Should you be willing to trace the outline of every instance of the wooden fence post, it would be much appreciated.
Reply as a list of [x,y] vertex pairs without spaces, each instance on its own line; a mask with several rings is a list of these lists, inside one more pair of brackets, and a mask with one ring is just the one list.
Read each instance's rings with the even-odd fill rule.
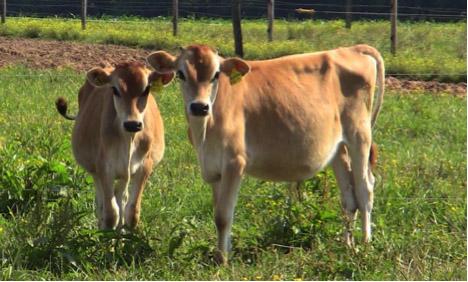
[[391,0],[391,11],[392,9],[391,16],[391,52],[394,56],[396,54],[397,42],[397,13],[398,5],[397,0]]
[[173,0],[172,3],[172,16],[173,32],[173,36],[177,36],[178,30],[178,0]]
[[2,0],[2,7],[1,18],[1,22],[3,25],[6,21],[6,0]]
[[351,29],[352,13],[352,0],[346,0],[346,22],[345,27],[349,29],[350,27]]
[[273,31],[274,13],[274,0],[267,0],[267,7],[268,25],[267,31],[268,35],[268,39],[270,42],[273,41]]
[[241,5],[240,0],[233,0],[232,9],[232,15],[233,31],[234,35],[235,51],[236,55],[243,57],[244,54],[243,51],[242,33],[241,26]]
[[87,9],[87,0],[82,0],[81,3],[81,22],[82,30],[84,30],[86,29],[86,25]]

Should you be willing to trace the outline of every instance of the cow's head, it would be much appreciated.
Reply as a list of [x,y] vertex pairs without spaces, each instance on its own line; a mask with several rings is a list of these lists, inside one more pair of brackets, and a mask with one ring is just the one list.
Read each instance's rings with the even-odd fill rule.
[[250,66],[244,61],[238,58],[231,58],[225,59],[219,56],[216,51],[207,46],[201,45],[193,45],[181,49],[181,53],[176,57],[164,51],[158,51],[153,53],[148,56],[147,60],[152,67],[159,73],[176,73],[180,81],[187,113],[192,117],[205,117],[210,115],[217,95],[219,81],[224,79],[231,84],[235,83],[250,71]]
[[146,108],[148,96],[150,93],[151,89],[158,88],[168,84],[174,77],[174,73],[166,73],[162,74],[148,70],[142,63],[136,62],[124,62],[113,67],[99,68],[99,67],[91,69],[87,74],[87,79],[89,83],[96,87],[107,87],[112,89],[114,106],[119,124],[121,124],[123,130],[134,133],[144,129],[144,116]]

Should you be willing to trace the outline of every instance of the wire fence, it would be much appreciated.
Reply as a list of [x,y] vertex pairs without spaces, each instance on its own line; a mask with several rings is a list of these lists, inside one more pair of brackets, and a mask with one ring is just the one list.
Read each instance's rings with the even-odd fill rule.
[[[100,1],[92,1],[87,7],[89,15],[98,17],[110,13],[117,16],[133,15],[146,17],[165,16],[171,16],[173,1],[158,1],[157,5],[150,5],[144,1],[118,2],[110,0],[102,0]],[[67,16],[80,15],[81,4],[79,0],[72,3],[65,3],[54,0],[39,0],[34,3],[22,3],[7,1],[7,16],[22,15],[39,15],[44,17],[58,15]],[[327,16],[341,17],[347,13],[344,5],[322,2],[304,3],[292,1],[274,1],[275,9],[278,17],[285,17],[298,16],[296,9],[301,8],[314,9],[316,17]],[[399,6],[399,17],[403,18],[424,19],[440,19],[459,20],[466,19],[466,9],[455,8],[419,6],[404,6]],[[180,16],[230,18],[231,1],[212,3],[203,3],[183,1],[178,1]],[[387,19],[391,14],[389,10],[391,5],[363,4],[351,4],[352,15]],[[265,17],[267,6],[264,0],[242,1],[242,14],[243,18],[260,17]]]
[[45,17],[53,16],[55,11],[57,15],[74,18],[80,16],[82,29],[86,29],[87,15],[100,16],[107,14],[120,16],[133,15],[148,17],[165,16],[172,16],[173,30],[173,36],[178,34],[178,18],[186,16],[213,18],[232,18],[234,37],[235,53],[243,58],[243,51],[241,19],[252,17],[256,18],[267,17],[268,21],[267,33],[269,41],[273,41],[273,22],[275,17],[289,17],[302,18],[306,17],[345,18],[347,28],[351,27],[352,16],[391,19],[391,53],[396,55],[397,43],[397,19],[411,19],[451,20],[455,21],[466,20],[466,9],[437,7],[404,6],[398,7],[398,0],[391,0],[391,5],[371,4],[353,4],[348,0],[345,5],[324,2],[306,3],[294,1],[268,1],[262,0],[218,2],[208,2],[204,3],[180,1],[158,1],[158,5],[151,5],[146,1],[113,1],[109,0],[93,1],[88,5],[88,0],[82,0],[81,4],[77,2],[69,3],[60,3],[54,0],[39,0],[34,3],[24,2],[14,2],[6,6],[7,1],[2,1],[2,22],[4,22],[7,15],[19,16],[23,15]]
[[[148,6],[148,2],[144,1],[118,2],[111,0],[103,0],[99,1],[92,1],[92,5],[87,5],[88,15],[96,15],[84,21],[103,23],[108,22],[130,23],[137,24],[143,22],[151,22],[155,16],[170,16],[173,12],[173,1],[158,1],[157,5]],[[314,15],[327,14],[343,18],[347,15],[368,16],[375,16],[382,19],[387,19],[393,14],[391,5],[365,4],[351,4],[351,11],[346,11],[345,6],[341,5],[323,2],[305,3],[294,1],[274,1],[274,12],[286,14],[290,12],[297,16],[296,8],[300,7],[314,9]],[[82,6],[79,1],[68,3],[59,3],[55,0],[39,0],[34,3],[22,3],[7,1],[7,16],[26,16],[30,19],[41,20],[47,20],[54,15],[53,11],[35,12],[43,8],[51,9],[56,8],[61,11],[60,19],[71,21],[77,21],[81,20],[83,25],[84,20],[80,10]],[[398,9],[411,12],[398,12],[398,18],[416,18],[420,17],[433,19],[466,20],[466,9],[443,7],[399,6]],[[221,2],[204,4],[185,1],[178,1],[178,11],[181,15],[210,18],[231,18],[230,12],[231,4],[226,2]],[[253,9],[263,12],[252,17],[264,17],[267,9],[266,0],[253,0],[251,1],[243,1],[243,13],[242,18],[249,18],[247,11]],[[392,73],[387,75],[398,77],[416,77],[465,76],[465,73]],[[154,17],[128,19],[130,18],[109,17],[99,18],[107,12],[116,12],[116,15],[125,15],[129,13],[137,13],[145,11],[150,13]],[[397,32],[393,30],[389,37],[392,44],[392,53],[396,53],[393,47],[397,40]],[[215,22],[204,22],[205,25],[216,25],[220,24]],[[235,36],[234,41],[240,40]]]
[[[428,76],[434,76],[432,77],[444,75],[445,76],[462,76],[467,74],[465,73],[386,73],[386,77],[394,77],[392,76],[399,77],[407,77]],[[1,74],[0,72],[0,77],[6,77],[11,78],[15,77],[20,78],[33,78],[56,77],[75,78],[75,76],[66,74],[59,74],[55,73],[47,74]]]

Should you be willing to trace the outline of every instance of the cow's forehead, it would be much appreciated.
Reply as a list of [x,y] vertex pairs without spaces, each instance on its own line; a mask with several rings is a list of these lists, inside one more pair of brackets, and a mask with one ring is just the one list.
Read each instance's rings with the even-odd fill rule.
[[130,94],[136,96],[142,93],[147,84],[148,80],[147,76],[149,71],[143,63],[137,62],[126,62],[119,64],[115,67],[114,74],[116,80],[117,78],[117,82],[121,88],[126,88],[122,90],[124,90]]
[[211,47],[204,45],[191,45],[185,49],[181,55],[182,65],[186,70],[189,74],[193,75],[197,81],[205,81],[210,80],[219,67],[219,61],[218,57],[216,53]]

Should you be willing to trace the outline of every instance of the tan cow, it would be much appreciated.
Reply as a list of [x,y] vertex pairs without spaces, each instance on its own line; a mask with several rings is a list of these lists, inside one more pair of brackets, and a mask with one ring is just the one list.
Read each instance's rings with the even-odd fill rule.
[[[134,62],[125,62],[112,67],[100,68],[93,68],[87,73],[85,82],[79,92],[78,98],[79,110],[76,118],[67,114],[67,103],[63,98],[59,98],[56,103],[58,111],[68,119],[76,119],[72,135],[72,143],[73,151],[76,161],[87,171],[92,175],[96,188],[96,214],[98,218],[98,226],[102,229],[114,229],[125,225],[131,228],[135,227],[139,220],[141,200],[144,186],[154,166],[162,159],[164,151],[164,129],[159,110],[154,98],[150,93],[152,86],[161,86],[170,82],[174,76],[173,74],[158,74],[147,69],[142,63]],[[128,198],[128,189],[130,193]]]
[[[154,52],[146,59],[160,73],[176,72],[181,82],[187,118],[193,144],[197,152],[203,179],[212,185],[213,190],[215,219],[218,235],[218,259],[225,263],[228,249],[234,209],[242,176],[246,174],[266,180],[295,182],[307,179],[329,164],[333,167],[341,192],[343,210],[347,218],[346,222],[345,239],[348,244],[352,244],[352,226],[357,208],[361,212],[365,242],[371,240],[371,216],[374,180],[369,164],[372,139],[371,129],[375,122],[383,100],[384,86],[384,66],[382,58],[378,51],[368,45],[361,45],[321,52],[288,56],[265,61],[245,61],[238,58],[223,59],[212,48],[201,45],[192,45],[185,49],[176,57],[163,51]],[[379,89],[374,107],[373,101],[376,82]]]

